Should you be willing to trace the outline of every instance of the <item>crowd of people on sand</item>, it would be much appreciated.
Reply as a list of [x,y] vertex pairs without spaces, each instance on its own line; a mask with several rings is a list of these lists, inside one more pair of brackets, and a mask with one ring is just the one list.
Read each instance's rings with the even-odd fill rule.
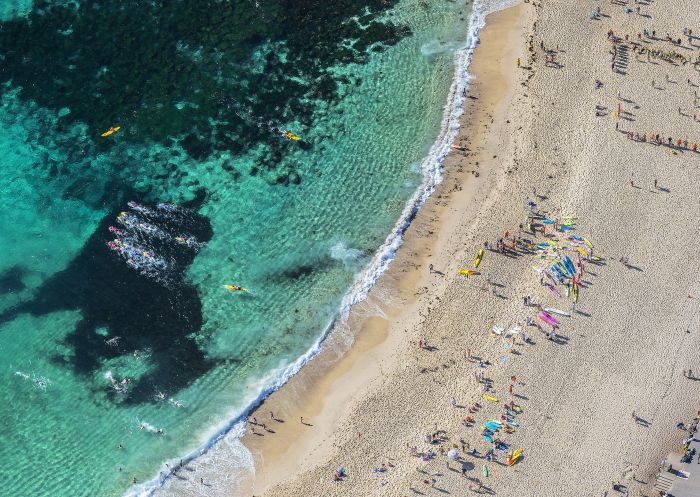
[[[691,443],[696,440],[695,435],[698,430],[698,425],[700,422],[700,409],[691,422],[687,423],[679,422],[676,427],[681,430],[688,432],[688,435],[682,440],[680,462],[682,464],[688,464],[692,463],[693,459],[697,454],[696,448],[691,448]],[[656,480],[658,485],[662,480],[661,478],[664,473],[676,473],[680,471],[680,468],[674,468],[673,463],[666,458],[661,461],[659,466]],[[670,497],[666,490],[655,487],[655,490],[659,490],[660,497]],[[698,464],[700,464],[700,455],[698,458]]]
[[[698,141],[680,137],[664,136],[659,133],[644,131],[624,130],[620,129],[620,119],[628,113],[622,110],[618,102],[616,110],[610,113],[616,120],[615,129],[624,133],[627,139],[638,142],[669,147],[674,155],[678,151],[690,151],[698,153]],[[647,60],[656,59],[665,61],[675,66],[684,65],[691,63],[697,68],[700,64],[700,54],[694,58],[672,49],[644,46],[640,42],[650,40],[658,40],[656,31],[644,29],[636,35],[638,42],[631,41],[633,51],[637,57],[646,54]],[[610,28],[607,33],[607,38],[611,43],[612,69],[617,71],[618,46],[630,41],[630,35],[619,36]],[[683,36],[687,39],[689,46],[700,49],[700,45],[696,47],[691,42],[697,38],[693,36],[693,30],[689,28],[683,28]],[[676,46],[682,46],[683,41],[681,37],[674,37],[667,33],[664,40]],[[607,115],[606,108],[600,105],[596,105],[596,116]],[[698,108],[698,95],[695,89],[692,107],[694,109]],[[688,87],[699,87],[691,79],[687,78]],[[682,116],[690,116],[691,112],[686,115],[680,106],[677,113]],[[664,89],[658,87],[652,78],[651,85],[653,89]],[[697,113],[692,112],[693,121],[698,122]],[[676,83],[666,75],[666,83]],[[600,88],[603,84],[596,79],[596,88]],[[618,91],[618,100],[621,98]]]
[[[503,384],[496,386],[495,380],[487,375],[489,368],[508,364],[512,358],[506,353],[495,362],[475,356],[468,347],[464,352],[464,360],[473,367],[473,376],[479,386],[478,397],[463,405],[453,396],[448,403],[452,409],[463,409],[462,426],[466,433],[452,434],[436,425],[416,444],[407,443],[406,448],[409,456],[418,459],[418,486],[438,488],[439,478],[444,475],[439,470],[443,460],[446,469],[459,472],[468,480],[468,489],[478,493],[491,492],[483,480],[490,475],[489,462],[508,467],[518,463],[523,449],[515,450],[509,440],[524,424],[520,417],[525,410],[515,400],[524,398],[515,391],[526,384],[513,375]],[[593,255],[593,245],[588,239],[574,234],[576,222],[575,216],[563,216],[549,220],[546,213],[539,210],[535,201],[527,201],[527,217],[515,232],[505,231],[503,236],[494,241],[485,241],[477,258],[480,264],[485,250],[506,257],[526,256],[540,259],[544,264],[537,270],[540,276],[540,285],[549,289],[554,297],[569,297],[573,300],[572,313],[579,296],[579,288],[584,286],[585,262],[598,263],[603,259]],[[523,296],[523,306],[534,311],[536,317],[552,329],[546,330],[531,316],[524,316],[525,327],[536,327],[548,339],[554,341],[558,339],[559,320],[552,315],[556,312],[569,317],[573,314],[536,303],[531,295]],[[514,347],[534,344],[520,322],[507,331],[498,325],[490,331],[491,336],[503,339],[504,350],[514,355],[520,355]],[[387,462],[376,466],[372,472],[380,475],[391,471],[395,464]],[[417,344],[420,351],[432,352],[437,350],[430,346],[427,339],[421,338]],[[347,470],[341,466],[332,477],[338,483],[348,476]],[[481,478],[473,477],[469,472],[481,464]],[[442,274],[430,265],[430,274]],[[491,277],[484,273],[487,284],[492,285]],[[465,274],[481,276],[476,270]],[[451,461],[459,465],[456,469],[450,467]],[[492,406],[501,406],[495,412]],[[427,368],[421,368],[421,372],[427,372]]]
[[[647,62],[659,60],[667,62],[673,65],[680,65],[684,66],[690,63],[697,68],[700,64],[700,54],[694,57],[671,48],[656,46],[646,46],[641,43],[652,43],[648,40],[660,41],[656,36],[656,31],[646,31],[636,33],[636,42],[629,34],[621,35],[617,34],[610,28],[607,33],[607,38],[611,45],[610,53],[612,57],[612,63],[611,67],[615,72],[619,47],[626,47],[626,43],[630,44],[632,48],[632,52],[638,62],[640,56],[646,55]],[[683,47],[681,38],[674,39],[668,33],[665,40],[670,43],[675,47]],[[690,47],[695,47],[690,43],[693,38],[691,29],[684,28]]]
[[[688,432],[688,436],[682,440],[682,451],[683,455],[681,459],[681,463],[690,463],[695,455],[697,450],[690,448],[690,443],[695,440],[695,435],[698,430],[698,425],[700,422],[700,411],[697,411],[696,415],[692,421],[688,424],[680,423],[677,427]],[[700,457],[698,460],[698,464],[700,464]]]

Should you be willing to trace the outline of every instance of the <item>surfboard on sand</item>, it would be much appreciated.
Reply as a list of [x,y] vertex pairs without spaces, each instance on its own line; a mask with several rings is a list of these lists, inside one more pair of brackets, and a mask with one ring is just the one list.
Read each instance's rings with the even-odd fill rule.
[[472,275],[476,274],[476,271],[469,269],[459,269],[458,272],[459,274],[468,275]]
[[477,269],[483,257],[483,249],[480,249],[475,259],[474,268]]
[[523,450],[521,449],[517,449],[508,460],[508,466],[511,466],[515,464],[522,455]]
[[556,314],[568,317],[572,316],[571,315],[570,313],[556,308],[554,308],[548,307],[544,309],[545,311],[551,314]]

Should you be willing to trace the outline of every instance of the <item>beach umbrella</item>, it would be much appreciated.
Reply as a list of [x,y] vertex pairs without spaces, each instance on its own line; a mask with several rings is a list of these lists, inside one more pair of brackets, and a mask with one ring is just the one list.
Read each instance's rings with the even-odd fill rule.
[[450,459],[455,461],[459,459],[459,453],[456,449],[452,449],[448,451],[447,456]]

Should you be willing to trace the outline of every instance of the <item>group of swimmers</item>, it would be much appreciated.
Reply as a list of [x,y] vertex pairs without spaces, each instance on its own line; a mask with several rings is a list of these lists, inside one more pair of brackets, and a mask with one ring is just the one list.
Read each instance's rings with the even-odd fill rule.
[[29,374],[24,373],[20,371],[16,371],[15,375],[20,377],[25,380],[30,380],[34,387],[45,392],[50,382],[47,378],[34,375],[30,376]]
[[[160,280],[164,279],[173,268],[174,262],[156,254],[152,247],[153,241],[157,239],[162,243],[172,243],[184,246],[195,251],[199,250],[203,245],[193,236],[182,233],[173,236],[155,223],[160,219],[165,219],[176,222],[187,215],[187,211],[173,204],[159,203],[156,210],[129,200],[128,206],[133,212],[124,211],[117,216],[116,221],[123,227],[109,226],[107,230],[117,238],[107,242],[108,247],[122,256],[125,260],[127,265],[138,271],[145,276]],[[146,221],[142,216],[152,222]]]

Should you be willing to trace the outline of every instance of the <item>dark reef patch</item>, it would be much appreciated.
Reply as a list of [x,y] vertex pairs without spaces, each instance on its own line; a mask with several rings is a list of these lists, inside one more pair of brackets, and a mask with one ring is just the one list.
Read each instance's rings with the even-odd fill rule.
[[61,124],[86,123],[98,150],[113,146],[114,140],[100,138],[98,134],[113,125],[122,125],[118,139],[144,143],[167,143],[174,138],[181,140],[184,148],[194,159],[203,159],[218,150],[244,151],[263,143],[271,150],[263,167],[274,170],[290,148],[300,144],[271,134],[270,127],[294,121],[307,128],[312,125],[315,101],[335,102],[339,97],[346,77],[333,75],[328,68],[339,63],[364,63],[370,51],[391,45],[410,34],[410,29],[379,18],[399,0],[186,0],[126,1],[83,0],[74,7],[38,0],[29,15],[0,23],[0,81],[22,89],[19,97],[56,111],[67,107],[71,112],[61,116]]
[[25,269],[19,266],[13,266],[0,273],[0,295],[22,291],[26,287],[22,279],[25,272]]
[[[62,310],[78,310],[82,316],[75,329],[67,335],[66,343],[72,350],[72,354],[53,358],[57,362],[71,367],[80,375],[90,375],[100,369],[104,360],[130,354],[135,350],[152,352],[149,359],[151,367],[145,375],[132,383],[122,401],[129,404],[152,401],[155,389],[174,393],[205,373],[214,365],[206,357],[190,334],[200,330],[203,323],[201,304],[196,288],[181,280],[181,276],[194,259],[194,251],[183,251],[175,257],[178,270],[175,281],[166,287],[128,267],[105,243],[114,237],[107,229],[117,216],[116,212],[105,217],[74,260],[62,271],[49,278],[36,292],[32,300],[20,304],[0,315],[0,325],[24,313],[39,316]],[[192,211],[185,220],[171,219],[170,223],[188,231],[202,241],[208,241],[212,235],[210,222]],[[20,274],[15,269],[0,275],[0,281],[16,282]],[[106,343],[106,338],[119,337],[118,344],[111,346]],[[107,337],[97,332],[102,329],[107,329]]]

